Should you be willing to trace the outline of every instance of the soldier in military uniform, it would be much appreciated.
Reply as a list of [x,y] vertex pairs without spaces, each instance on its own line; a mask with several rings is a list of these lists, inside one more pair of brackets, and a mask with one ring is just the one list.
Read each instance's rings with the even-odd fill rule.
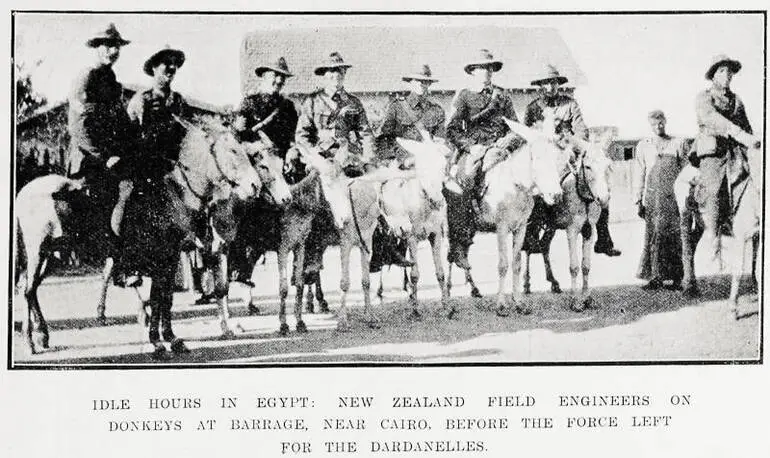
[[121,48],[131,42],[120,35],[114,24],[110,24],[105,30],[100,31],[87,41],[86,45],[95,50],[96,62],[79,74],[69,95],[68,125],[71,139],[67,170],[69,176],[76,179],[82,179],[88,191],[89,198],[81,234],[89,240],[88,244],[103,255],[114,249],[114,240],[109,227],[110,211],[115,202],[114,180],[108,172],[107,161],[113,156],[121,157],[131,154],[135,148],[134,137],[122,98],[123,89],[112,68],[120,55]]
[[[567,78],[559,73],[554,66],[548,65],[545,73],[542,77],[531,82],[532,86],[540,86],[540,95],[527,106],[525,116],[525,124],[529,127],[539,127],[544,119],[544,113],[549,109],[553,114],[555,125],[555,134],[557,138],[563,135],[572,135],[587,141],[589,137],[589,131],[584,121],[577,101],[568,95],[559,92],[559,87],[568,82]],[[531,253],[540,252],[539,239],[541,230],[549,218],[548,208],[541,198],[536,197],[535,204],[527,226],[527,234],[525,240],[524,249]],[[609,212],[607,207],[603,207],[597,225],[597,241],[594,248],[595,253],[602,253],[608,256],[618,256],[622,253],[615,248],[609,232],[608,223]]]
[[[423,134],[435,139],[444,139],[446,135],[445,122],[445,114],[443,108],[429,98],[430,86],[437,81],[433,76],[429,65],[423,65],[418,71],[401,77],[409,85],[410,91],[406,97],[400,97],[390,103],[386,109],[382,124],[375,135],[377,162],[387,166],[398,165],[403,168],[407,166],[409,153],[397,143],[396,138],[404,138],[417,141],[423,141]],[[408,247],[405,240],[392,234],[385,234],[382,224],[375,233],[375,239],[370,267],[371,272],[379,271],[382,265],[394,264],[404,266],[412,264],[404,258]]]
[[[717,55],[704,76],[712,82],[712,86],[698,94],[696,100],[696,113],[699,129],[696,139],[695,148],[700,159],[700,185],[696,194],[702,213],[706,238],[713,244],[709,247],[715,257],[718,253],[720,222],[720,213],[727,214],[728,188],[732,169],[738,176],[742,169],[741,164],[746,146],[758,146],[762,140],[755,136],[747,118],[743,102],[730,88],[732,78],[741,68],[741,63],[724,55]],[[721,213],[719,207],[724,207]]]
[[445,139],[446,135],[445,120],[445,113],[442,107],[429,98],[430,86],[437,81],[432,75],[431,70],[428,65],[423,65],[421,69],[402,78],[410,87],[410,93],[405,97],[399,97],[387,106],[382,124],[375,135],[378,163],[388,163],[394,160],[401,163],[408,157],[408,153],[396,142],[397,137],[419,141],[423,140],[421,132],[425,132],[433,138]]
[[[145,62],[143,68],[144,73],[153,79],[152,88],[135,94],[129,102],[127,108],[128,117],[134,125],[138,136],[137,149],[133,155],[122,158],[114,167],[115,173],[120,177],[118,202],[113,212],[111,224],[114,232],[120,236],[125,206],[135,187],[144,194],[152,195],[152,199],[158,198],[155,188],[159,187],[159,180],[172,169],[179,158],[181,143],[186,133],[185,129],[174,117],[187,117],[187,104],[180,94],[172,90],[171,86],[178,69],[185,63],[185,54],[179,50],[167,47],[151,55]],[[134,246],[125,243],[122,252],[116,261],[115,279],[120,282],[120,275],[129,270],[129,264],[142,254],[135,250]],[[132,275],[125,279],[126,286],[130,286],[138,281],[138,277]]]
[[[284,57],[280,57],[276,61],[262,64],[255,69],[255,74],[260,80],[255,93],[244,98],[237,112],[233,126],[239,141],[251,142],[260,141],[259,131],[265,134],[275,145],[273,153],[284,159],[294,141],[298,120],[298,114],[293,102],[281,94],[287,79],[293,76]],[[234,280],[251,285],[251,275],[259,250],[253,249],[260,239],[269,239],[278,237],[278,209],[255,202],[243,203],[237,235],[230,248],[230,264],[234,273]]]
[[363,105],[359,99],[345,90],[344,85],[345,76],[351,65],[346,63],[338,52],[332,52],[327,60],[314,69],[314,73],[322,78],[322,88],[310,94],[303,103],[296,133],[297,142],[307,147],[320,147],[324,156],[334,156],[342,164],[348,174],[354,175],[361,174],[363,167],[364,141],[371,141],[372,132]]
[[[516,148],[504,138],[511,131],[503,118],[517,120],[512,101],[502,88],[492,84],[492,75],[504,66],[501,61],[495,59],[487,49],[481,49],[480,56],[464,67],[465,72],[473,78],[472,87],[459,90],[453,100],[447,124],[447,138],[457,149],[456,163],[466,160],[474,160],[469,155],[471,146],[480,145],[489,147]],[[466,257],[476,231],[476,225],[473,206],[473,191],[468,190],[461,194],[445,189],[444,194],[447,201],[448,224],[450,247],[447,260],[466,270],[471,268]]]

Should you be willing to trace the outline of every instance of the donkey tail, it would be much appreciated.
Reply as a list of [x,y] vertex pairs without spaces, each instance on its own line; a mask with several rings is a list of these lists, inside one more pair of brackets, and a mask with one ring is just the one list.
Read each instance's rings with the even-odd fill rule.
[[587,220],[583,225],[581,229],[581,234],[584,240],[585,239],[589,239],[592,235],[592,228],[589,222]]
[[27,264],[26,251],[23,239],[22,232],[18,219],[17,218],[15,224],[16,228],[15,232],[16,240],[15,266],[14,273],[15,276],[14,285],[18,285],[19,279],[25,269]]

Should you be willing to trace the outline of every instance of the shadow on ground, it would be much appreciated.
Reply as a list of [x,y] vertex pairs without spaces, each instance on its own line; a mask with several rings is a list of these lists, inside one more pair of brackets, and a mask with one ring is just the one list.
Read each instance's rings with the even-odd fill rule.
[[[437,300],[423,301],[421,305],[422,319],[414,320],[404,300],[373,307],[379,319],[380,328],[372,329],[364,318],[362,308],[351,309],[351,330],[342,333],[334,329],[311,329],[306,335],[293,332],[285,338],[277,334],[278,321],[276,316],[274,332],[248,332],[233,339],[206,338],[188,339],[194,349],[189,355],[175,356],[166,362],[176,364],[230,363],[244,360],[247,364],[316,363],[413,363],[422,361],[421,355],[404,355],[396,345],[390,353],[386,345],[431,343],[444,346],[463,342],[486,335],[540,329],[561,333],[578,333],[605,327],[630,324],[650,315],[674,311],[689,307],[700,307],[709,302],[727,300],[731,279],[725,275],[699,278],[702,297],[688,300],[681,292],[668,290],[646,291],[635,285],[623,285],[593,289],[593,296],[599,309],[576,313],[568,309],[567,294],[537,293],[524,298],[532,305],[533,313],[525,316],[513,312],[508,318],[501,318],[494,313],[495,299],[493,295],[478,299],[463,297],[450,299],[459,311],[457,318],[449,321]],[[23,364],[35,365],[150,364],[156,363],[148,354],[133,353],[107,356],[66,359],[38,359]],[[495,349],[457,350],[448,347],[446,354],[433,350],[429,358],[487,356],[500,353]],[[175,313],[175,320],[214,316],[214,309],[207,306]],[[60,320],[49,324],[52,329],[93,326],[93,320]],[[123,324],[135,322],[135,316],[111,318],[110,324]],[[759,304],[743,298],[743,308],[754,315]],[[246,306],[242,304],[232,307],[233,316],[247,316]],[[262,310],[262,314],[277,315],[277,305]],[[369,352],[366,346],[384,346],[375,352]],[[751,294],[750,287],[745,285],[742,294]]]

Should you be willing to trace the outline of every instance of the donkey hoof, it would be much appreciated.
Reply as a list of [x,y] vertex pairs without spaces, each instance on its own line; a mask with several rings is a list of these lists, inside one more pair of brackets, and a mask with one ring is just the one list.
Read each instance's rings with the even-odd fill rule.
[[251,316],[256,316],[260,314],[260,310],[259,307],[255,306],[253,303],[249,302],[247,310],[248,310],[248,314]]
[[164,345],[160,342],[154,342],[153,345],[154,348],[151,357],[156,360],[164,359],[166,356],[166,349]]
[[319,303],[319,309],[320,313],[329,313],[330,310],[329,309],[328,302],[325,300],[321,300]]
[[308,329],[304,321],[300,320],[299,322],[298,320],[296,327],[296,331],[299,333],[307,333],[308,331]]
[[477,287],[473,287],[471,290],[471,297],[476,298],[481,298],[483,297]]
[[584,309],[599,309],[598,305],[590,295],[583,300],[583,305]]
[[280,326],[279,333],[281,336],[286,336],[288,335],[290,330],[288,324],[284,323],[283,322]]
[[315,314],[315,309],[313,303],[308,302],[305,308],[305,312],[311,314]]
[[557,294],[558,294],[562,293],[562,291],[559,284],[557,283],[552,283],[551,288],[551,292]]
[[569,307],[572,311],[580,313],[584,311],[585,307],[585,306],[584,302],[573,296],[574,297],[570,297],[569,302]]
[[337,322],[337,331],[342,332],[347,332],[351,329],[347,321],[341,321],[343,320]]
[[523,288],[523,292],[526,296],[527,295],[531,294],[531,287],[529,285],[525,285]]
[[107,321],[106,316],[102,315],[98,315],[96,320],[98,325],[101,326],[105,326],[107,325]]
[[507,317],[511,314],[508,308],[502,305],[500,305],[496,310],[496,312],[497,316],[502,317]]
[[176,354],[185,354],[190,353],[190,349],[189,349],[181,338],[174,338],[171,343],[170,347],[172,352]]
[[410,319],[415,320],[420,320],[422,319],[422,315],[421,314],[418,310],[414,309],[413,309],[410,315]]
[[516,305],[515,309],[518,314],[526,316],[527,315],[531,315],[532,311],[531,307],[523,305]]
[[30,345],[33,354],[39,353],[41,349],[43,350],[48,348],[48,337],[44,334],[39,332],[37,333],[33,333],[32,339]]
[[370,320],[369,320],[367,324],[370,329],[380,329],[381,327],[381,325],[378,320],[372,319]]
[[447,319],[452,320],[457,319],[458,312],[456,308],[452,308],[447,315]]
[[698,288],[694,285],[688,285],[683,291],[683,295],[688,298],[696,298],[700,296],[700,293]]

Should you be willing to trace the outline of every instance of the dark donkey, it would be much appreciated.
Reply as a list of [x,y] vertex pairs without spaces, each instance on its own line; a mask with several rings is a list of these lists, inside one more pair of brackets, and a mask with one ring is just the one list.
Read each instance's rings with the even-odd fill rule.
[[[170,342],[173,352],[189,352],[181,339],[176,338],[171,327],[171,314],[173,283],[181,241],[194,231],[196,219],[210,202],[228,199],[232,191],[245,199],[260,191],[261,183],[244,148],[227,132],[222,131],[211,134],[200,128],[189,128],[181,147],[180,157],[173,170],[164,176],[156,188],[136,197],[142,204],[141,218],[130,218],[127,211],[125,233],[130,241],[141,240],[141,247],[132,244],[131,249],[151,251],[141,254],[145,265],[142,273],[152,278],[150,305],[152,310],[149,337],[156,357],[166,352],[160,338],[159,325],[162,320],[164,341]],[[23,270],[28,271],[25,292],[27,311],[22,322],[29,349],[33,353],[49,347],[49,332],[39,304],[37,290],[44,278],[46,262],[58,243],[68,238],[72,239],[84,223],[87,207],[73,205],[71,201],[61,199],[61,195],[77,195],[82,186],[82,182],[55,175],[48,175],[32,181],[18,193],[15,203],[17,225],[16,282]],[[139,202],[134,202],[128,210],[139,213]],[[142,224],[129,224],[140,219]]]

